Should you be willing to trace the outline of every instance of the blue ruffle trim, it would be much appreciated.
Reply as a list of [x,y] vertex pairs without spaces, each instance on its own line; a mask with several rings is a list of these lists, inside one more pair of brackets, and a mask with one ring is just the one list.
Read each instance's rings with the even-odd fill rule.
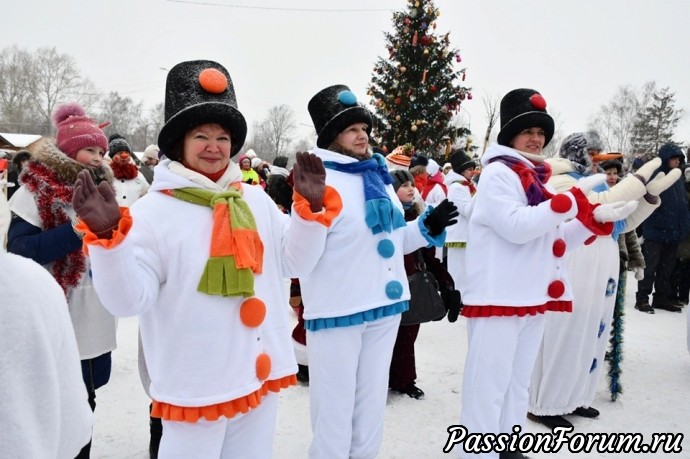
[[397,207],[395,207],[390,199],[386,198],[373,199],[365,201],[365,221],[368,227],[371,228],[373,234],[377,234],[383,232],[391,232],[395,229],[406,226],[406,223],[403,215]]
[[418,225],[423,236],[427,241],[429,243],[427,247],[433,246],[438,247],[443,247],[446,237],[446,230],[444,229],[442,233],[436,236],[430,236],[428,228],[424,224],[424,222],[429,213],[434,210],[434,206],[428,206],[422,215],[418,219]]
[[409,301],[403,301],[365,311],[360,312],[346,316],[305,320],[304,325],[305,329],[312,331],[341,327],[360,325],[366,322],[370,322],[407,311],[409,307]]

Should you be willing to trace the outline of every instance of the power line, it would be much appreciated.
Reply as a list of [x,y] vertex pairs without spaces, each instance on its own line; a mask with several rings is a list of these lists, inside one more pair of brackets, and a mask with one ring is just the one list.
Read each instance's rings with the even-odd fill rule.
[[183,0],[166,0],[169,2],[190,4],[204,6],[216,6],[230,8],[263,10],[280,11],[303,12],[380,12],[389,12],[395,10],[389,9],[325,9],[303,8],[292,8],[270,7],[224,4],[218,3]]

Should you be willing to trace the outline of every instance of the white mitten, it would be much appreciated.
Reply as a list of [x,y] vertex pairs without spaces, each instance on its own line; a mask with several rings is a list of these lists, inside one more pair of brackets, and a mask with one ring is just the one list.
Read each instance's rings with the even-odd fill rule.
[[598,222],[602,223],[605,222],[611,222],[623,220],[629,216],[637,207],[639,201],[619,201],[613,203],[600,205],[595,208],[593,212],[594,219]]
[[652,180],[647,183],[646,188],[648,193],[653,196],[658,196],[665,190],[671,186],[680,178],[681,172],[679,168],[675,168],[667,174],[661,172],[655,176]]
[[581,178],[578,180],[575,186],[581,190],[583,194],[587,195],[591,192],[593,188],[606,182],[606,175],[601,173]]
[[648,161],[635,172],[635,175],[643,179],[643,183],[647,183],[655,171],[661,166],[662,162],[661,158],[657,157],[652,160]]
[[643,280],[644,276],[644,268],[642,267],[635,267],[633,270],[635,279],[639,281]]

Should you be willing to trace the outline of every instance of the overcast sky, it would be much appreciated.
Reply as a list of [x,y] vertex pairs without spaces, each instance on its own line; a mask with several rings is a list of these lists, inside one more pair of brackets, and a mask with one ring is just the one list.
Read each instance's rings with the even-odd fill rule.
[[[31,51],[47,45],[75,58],[82,73],[104,92],[116,91],[137,101],[143,100],[147,109],[164,99],[165,70],[184,60],[214,59],[228,68],[237,92],[238,105],[250,125],[261,120],[272,105],[287,104],[294,108],[302,137],[314,132],[306,107],[311,96],[326,86],[338,83],[349,85],[362,102],[369,102],[366,91],[377,56],[387,57],[383,32],[392,29],[392,11],[406,9],[407,0],[308,1],[304,0],[7,0],[3,1],[0,49],[16,44]],[[690,111],[690,0],[435,0],[441,14],[436,31],[441,34],[450,31],[451,46],[460,50],[463,62],[457,66],[468,68],[465,84],[473,88],[473,100],[462,103],[464,117],[474,133],[477,144],[484,136],[486,121],[483,97],[487,95],[498,98],[516,87],[531,87],[542,92],[562,134],[585,129],[590,117],[626,83],[638,87],[652,79],[661,87],[669,86],[676,94],[677,107]],[[690,113],[681,121],[675,140],[690,142]]]

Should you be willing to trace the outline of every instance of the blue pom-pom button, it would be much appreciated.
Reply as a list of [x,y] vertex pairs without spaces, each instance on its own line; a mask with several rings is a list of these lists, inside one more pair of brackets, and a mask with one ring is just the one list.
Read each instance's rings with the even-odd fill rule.
[[403,286],[398,280],[394,280],[387,283],[386,288],[386,294],[389,299],[398,299],[402,296],[403,290]]
[[377,248],[378,253],[384,258],[390,258],[394,255],[395,251],[395,247],[393,243],[390,239],[384,239],[379,242]]
[[357,99],[355,95],[352,91],[346,90],[342,91],[338,94],[338,101],[342,104],[346,106],[352,106],[357,104]]

